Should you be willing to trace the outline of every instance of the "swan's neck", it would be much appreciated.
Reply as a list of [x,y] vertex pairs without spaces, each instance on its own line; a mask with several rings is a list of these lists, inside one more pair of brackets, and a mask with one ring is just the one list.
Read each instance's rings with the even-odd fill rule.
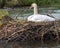
[[38,14],[37,6],[35,6],[34,9],[34,15]]

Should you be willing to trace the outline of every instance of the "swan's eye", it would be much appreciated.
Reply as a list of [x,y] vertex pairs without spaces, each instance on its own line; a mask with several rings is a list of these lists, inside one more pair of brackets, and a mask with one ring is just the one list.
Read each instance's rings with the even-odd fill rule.
[[30,9],[33,9],[33,6],[31,6]]

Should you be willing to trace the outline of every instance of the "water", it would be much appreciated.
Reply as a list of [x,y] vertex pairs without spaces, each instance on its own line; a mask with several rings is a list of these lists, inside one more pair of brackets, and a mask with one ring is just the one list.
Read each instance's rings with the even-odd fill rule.
[[[33,9],[25,8],[19,8],[17,9],[9,10],[9,13],[12,18],[16,19],[16,16],[18,20],[21,19],[27,19],[27,17],[33,14]],[[56,9],[44,8],[39,8],[38,11],[39,14],[47,15],[48,13],[51,17],[52,16],[57,20],[59,20],[60,18],[60,9]]]
[[[59,41],[53,42],[44,42],[46,43],[42,42],[38,41],[40,42],[23,42],[25,43],[18,42],[14,42],[4,43],[0,43],[0,48],[60,48],[60,42]],[[33,14],[33,9],[25,8],[18,8],[16,9],[7,9],[9,13],[10,17],[11,17],[16,20],[16,16],[18,20],[24,19],[22,20],[27,19],[27,17]],[[56,20],[59,20],[60,18],[60,9],[55,9],[43,8],[39,8],[38,10],[39,14],[45,14],[43,15],[49,14],[55,17]]]
[[60,42],[45,42],[47,43],[41,42],[23,42],[25,43],[21,42],[11,42],[7,43],[4,43],[0,44],[0,48],[60,48]]

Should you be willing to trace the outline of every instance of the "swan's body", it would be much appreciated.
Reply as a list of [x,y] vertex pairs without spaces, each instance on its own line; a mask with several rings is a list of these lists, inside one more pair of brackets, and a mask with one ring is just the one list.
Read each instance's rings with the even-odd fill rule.
[[32,15],[28,17],[28,21],[39,22],[41,22],[46,21],[44,22],[49,21],[55,21],[55,19],[51,17],[44,15],[36,14],[38,15]]
[[33,3],[31,7],[34,7],[34,14],[28,17],[28,21],[38,22],[47,21],[55,21],[55,19],[46,15],[42,15],[38,14],[37,8],[37,4]]

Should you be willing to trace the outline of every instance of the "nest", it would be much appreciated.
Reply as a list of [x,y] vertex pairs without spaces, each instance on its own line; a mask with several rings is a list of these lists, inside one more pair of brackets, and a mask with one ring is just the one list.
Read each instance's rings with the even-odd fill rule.
[[45,40],[46,36],[47,38],[46,34],[49,33],[47,34],[52,34],[54,35],[52,36],[56,36],[56,37],[54,37],[54,39],[57,37],[57,33],[56,35],[55,29],[56,31],[55,26],[53,22],[45,23],[41,23],[27,22],[23,23],[25,24],[21,24],[14,22],[10,22],[1,29],[0,30],[0,39],[12,41],[17,41],[18,40],[22,41],[29,40],[38,40],[39,39],[40,41],[43,36]]
[[55,40],[59,38],[58,36],[58,32],[56,31],[58,31],[56,27],[55,22],[37,22],[39,23],[33,22],[24,22],[24,24],[17,23],[16,21],[9,21],[5,26],[0,29],[0,40],[4,40],[13,41],[24,41],[37,40],[42,40],[40,39],[47,40]]

